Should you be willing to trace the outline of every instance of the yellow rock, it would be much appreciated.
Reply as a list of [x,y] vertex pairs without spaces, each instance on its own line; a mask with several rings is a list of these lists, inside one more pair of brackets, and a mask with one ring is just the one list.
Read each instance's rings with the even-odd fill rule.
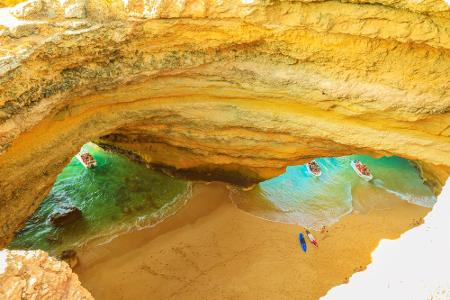
[[69,299],[90,300],[94,299],[88,291],[82,287],[77,275],[73,273],[68,264],[51,257],[47,253],[40,250],[34,251],[23,251],[15,250],[11,251],[7,249],[0,251],[0,280],[2,283],[0,286],[0,297],[3,299]]
[[[315,157],[364,153],[372,155],[398,155],[418,162],[429,184],[438,190],[450,171],[450,19],[449,8],[442,1],[361,1],[339,2],[279,1],[137,1],[121,2],[87,1],[87,20],[66,20],[61,14],[52,19],[27,21],[26,25],[38,28],[18,38],[2,38],[0,63],[0,247],[8,242],[14,232],[34,210],[49,190],[57,175],[84,142],[94,140],[135,153],[154,165],[169,169],[177,174],[248,184],[280,174],[287,165],[302,163]],[[3,18],[0,24],[9,28],[13,26]]]

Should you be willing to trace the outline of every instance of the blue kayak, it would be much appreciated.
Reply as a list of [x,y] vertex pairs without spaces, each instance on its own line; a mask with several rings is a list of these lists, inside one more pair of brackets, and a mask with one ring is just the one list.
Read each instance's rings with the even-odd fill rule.
[[300,233],[299,236],[300,243],[303,251],[305,252],[307,251],[307,247],[305,239],[303,233]]

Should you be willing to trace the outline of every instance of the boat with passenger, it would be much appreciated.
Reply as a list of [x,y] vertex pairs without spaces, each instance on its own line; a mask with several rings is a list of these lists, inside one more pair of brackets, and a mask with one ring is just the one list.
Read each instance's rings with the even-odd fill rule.
[[93,168],[97,166],[97,163],[93,156],[87,151],[79,151],[81,152],[77,154],[76,157],[84,167],[88,169]]
[[308,163],[307,164],[307,168],[308,172],[314,176],[319,177],[321,174],[322,173],[320,167],[316,161],[314,160]]
[[351,165],[353,169],[357,174],[359,176],[364,179],[364,180],[369,181],[373,179],[373,176],[370,171],[368,167],[360,161],[358,160],[352,160],[351,163]]

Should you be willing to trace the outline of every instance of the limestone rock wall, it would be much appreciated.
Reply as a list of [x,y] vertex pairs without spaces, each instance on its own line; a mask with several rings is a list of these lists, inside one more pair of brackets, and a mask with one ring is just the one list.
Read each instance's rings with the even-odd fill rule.
[[2,250],[0,253],[0,298],[13,300],[24,299],[41,299],[64,300],[68,299],[75,300],[94,300],[88,291],[83,288],[76,275],[65,262],[59,261],[54,258],[49,257],[48,254],[42,251],[16,251]]
[[[383,0],[377,1],[138,1],[75,1],[60,2],[31,0],[19,7],[0,9],[0,167],[0,246],[5,244],[46,195],[59,172],[86,141],[94,140],[135,154],[149,163],[179,173],[248,184],[280,174],[287,165],[302,163],[315,157],[364,153],[374,155],[399,155],[416,161],[422,166],[429,181],[438,190],[450,171],[450,11],[445,2],[430,0],[420,2]],[[75,7],[83,7],[83,14],[77,14]]]

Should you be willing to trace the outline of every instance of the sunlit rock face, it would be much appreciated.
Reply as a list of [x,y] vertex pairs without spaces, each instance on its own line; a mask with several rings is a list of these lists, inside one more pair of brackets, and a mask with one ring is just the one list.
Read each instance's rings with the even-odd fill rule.
[[132,1],[126,2],[77,1],[55,2],[43,0],[41,4],[24,4],[32,13],[17,13],[17,8],[0,10],[0,204],[0,247],[6,243],[48,192],[57,174],[86,141],[94,140],[116,150],[132,154],[147,162],[185,176],[249,184],[280,174],[287,165],[302,163],[314,157],[362,153],[374,155],[398,155],[417,161],[431,184],[438,190],[450,171],[450,93],[448,75],[450,71],[450,8],[442,1],[411,2],[407,1],[350,2],[218,1]]
[[77,276],[66,263],[50,257],[44,251],[16,251],[2,250],[0,253],[0,299],[66,299],[89,300],[93,299],[89,292],[82,287]]

